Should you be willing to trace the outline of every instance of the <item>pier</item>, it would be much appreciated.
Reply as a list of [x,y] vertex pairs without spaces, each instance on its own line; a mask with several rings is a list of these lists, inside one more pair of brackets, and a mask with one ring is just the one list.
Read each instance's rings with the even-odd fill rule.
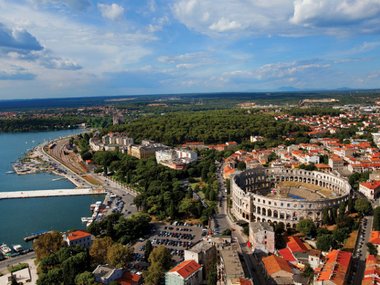
[[71,196],[94,195],[98,195],[105,194],[105,191],[102,189],[82,188],[78,188],[74,189],[66,189],[44,190],[21,191],[0,192],[0,200],[5,199],[9,199],[30,198],[39,198],[52,197]]

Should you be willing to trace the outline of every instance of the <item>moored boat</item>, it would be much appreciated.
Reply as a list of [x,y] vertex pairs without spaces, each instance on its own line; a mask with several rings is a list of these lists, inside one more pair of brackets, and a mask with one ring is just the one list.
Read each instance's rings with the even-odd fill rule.
[[19,253],[23,251],[23,247],[20,245],[13,245],[14,252],[15,250],[18,254]]
[[9,255],[11,252],[12,251],[11,248],[8,247],[7,244],[3,243],[4,244],[0,245],[0,251],[5,255]]

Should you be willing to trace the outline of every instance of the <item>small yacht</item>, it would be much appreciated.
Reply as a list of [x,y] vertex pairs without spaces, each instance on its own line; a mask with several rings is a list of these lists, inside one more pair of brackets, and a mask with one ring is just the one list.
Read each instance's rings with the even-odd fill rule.
[[21,245],[13,245],[13,248],[15,252],[19,253],[23,251],[23,249]]
[[4,244],[0,245],[0,251],[5,255],[9,255],[11,253],[11,249],[6,245],[8,244],[2,243]]

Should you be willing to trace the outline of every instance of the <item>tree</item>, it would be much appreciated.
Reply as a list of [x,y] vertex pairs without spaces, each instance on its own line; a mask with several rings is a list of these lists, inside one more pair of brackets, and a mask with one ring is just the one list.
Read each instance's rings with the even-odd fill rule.
[[326,207],[327,208],[323,208],[322,213],[322,223],[325,225],[329,225],[330,223],[329,209]]
[[63,282],[63,274],[62,269],[58,268],[55,268],[47,272],[46,274],[41,274],[38,279],[37,281],[37,285],[53,285],[62,284]]
[[243,161],[239,161],[237,165],[237,169],[241,171],[246,169],[246,163]]
[[314,275],[314,271],[312,267],[308,264],[306,264],[306,265],[303,272],[303,276],[310,278],[312,278]]
[[333,248],[333,243],[334,241],[333,236],[328,234],[323,234],[325,235],[320,235],[317,239],[316,246],[317,244],[317,248],[323,251],[329,251],[332,246]]
[[145,245],[145,250],[144,255],[146,260],[148,260],[149,257],[153,249],[153,247],[151,241],[148,239]]
[[124,268],[127,262],[132,260],[133,252],[133,248],[128,246],[125,246],[119,243],[115,243],[110,247],[108,248],[107,255],[107,262],[114,267],[119,268]]
[[371,255],[377,256],[378,252],[377,249],[372,243],[368,242],[367,245],[370,256]]
[[351,231],[347,228],[337,228],[337,229],[333,231],[333,236],[334,240],[335,240],[340,243],[343,243],[344,241],[348,236],[350,232]]
[[315,236],[316,232],[316,227],[314,223],[311,219],[304,219],[300,221],[299,221],[296,227],[297,231],[298,231],[304,234],[305,235],[311,236]]
[[108,249],[112,246],[113,242],[111,238],[109,237],[106,237],[102,238],[98,238],[94,240],[90,248],[89,253],[91,257],[94,264],[102,264],[106,263],[107,259],[107,255]]
[[171,256],[169,250],[163,246],[159,246],[155,248],[154,248],[149,257],[148,260],[150,263],[150,265],[147,270],[143,274],[145,282],[145,284],[149,285],[153,285],[160,284],[160,280],[164,277],[164,272],[170,268],[171,264]]
[[85,272],[78,274],[75,279],[75,285],[94,285],[96,284],[94,275],[90,272],[86,271]]
[[64,244],[62,235],[58,232],[54,231],[55,232],[50,232],[43,235],[39,237],[35,240],[33,244],[33,248],[36,254],[37,258],[37,260],[41,260],[43,258],[48,256],[53,253],[57,252]]
[[340,220],[344,218],[346,210],[346,202],[345,204],[344,202],[339,205],[338,215],[338,219]]
[[376,207],[373,212],[374,219],[373,220],[373,226],[374,230],[379,231],[380,229],[380,207]]
[[360,198],[355,201],[355,210],[359,212],[359,213],[363,215],[367,215],[371,213],[372,211],[372,207],[370,202],[365,198]]

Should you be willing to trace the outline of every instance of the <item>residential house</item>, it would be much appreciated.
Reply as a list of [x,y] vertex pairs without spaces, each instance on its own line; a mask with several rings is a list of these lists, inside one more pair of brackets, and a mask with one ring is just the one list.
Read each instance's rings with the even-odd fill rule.
[[165,275],[165,285],[201,285],[203,280],[202,275],[202,266],[194,260],[186,260],[169,270]]

